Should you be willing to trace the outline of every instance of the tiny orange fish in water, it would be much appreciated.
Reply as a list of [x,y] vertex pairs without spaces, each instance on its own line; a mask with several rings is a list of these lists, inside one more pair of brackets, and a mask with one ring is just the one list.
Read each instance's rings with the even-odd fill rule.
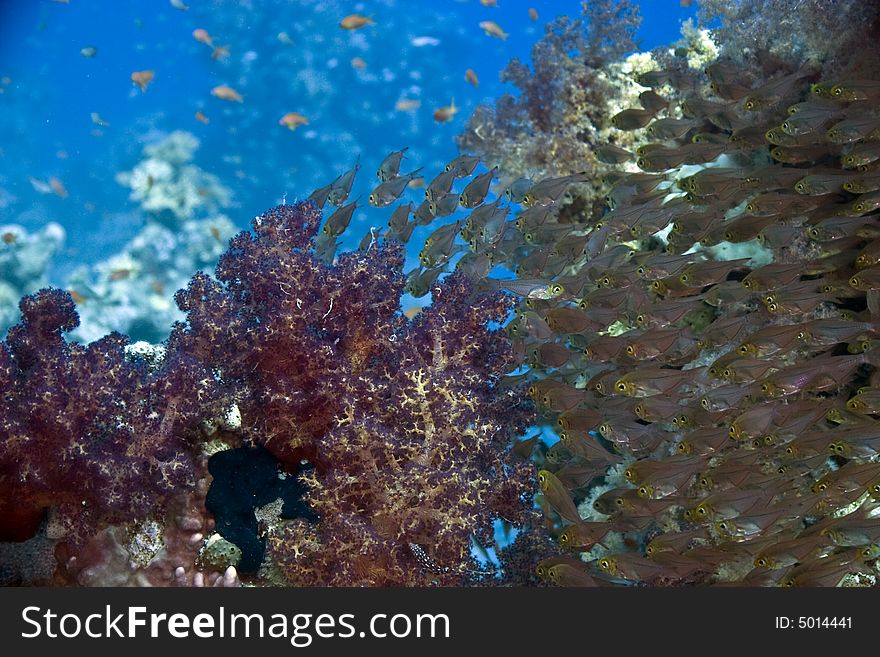
[[296,112],[288,112],[279,120],[279,124],[284,126],[291,130],[295,130],[299,125],[308,125],[309,121],[306,117]]
[[87,302],[87,298],[77,291],[70,289],[69,293],[76,304],[82,305]]
[[212,95],[223,100],[242,103],[244,98],[233,88],[227,85],[217,85],[211,91],[211,95]]
[[222,242],[221,232],[220,231],[218,227],[214,225],[211,225],[209,229],[213,237],[218,241]]
[[203,112],[199,111],[196,111],[194,116],[196,120],[200,122],[200,123],[207,124],[211,121],[209,119]]
[[435,122],[447,122],[451,120],[458,111],[453,98],[450,105],[441,107],[434,110],[433,115]]
[[127,279],[131,275],[132,271],[131,269],[123,268],[119,268],[111,271],[108,277],[110,281],[117,281]]
[[48,182],[51,189],[57,196],[63,199],[67,197],[68,193],[64,185],[61,180],[55,177],[50,177]]
[[367,62],[360,57],[356,57],[352,58],[350,62],[353,68],[357,70],[364,70],[367,66]]
[[539,15],[536,9],[532,7],[528,9],[528,14],[529,18],[533,21],[537,21],[539,19]]
[[359,29],[367,25],[372,25],[376,23],[371,18],[358,14],[352,14],[343,18],[339,25],[342,29],[349,30],[354,30]]
[[229,45],[225,46],[219,46],[214,48],[211,55],[212,60],[216,61],[229,56]]
[[480,4],[487,7],[497,7],[497,0],[480,0]]
[[136,71],[131,74],[131,81],[135,84],[143,91],[145,91],[147,87],[152,81],[154,77],[154,70],[145,70],[143,71]]
[[478,26],[484,30],[485,34],[505,40],[510,35],[502,30],[499,24],[494,21],[481,21]]
[[192,36],[199,42],[209,46],[209,47],[213,47],[213,39],[210,35],[204,28],[198,28],[192,31]]
[[395,104],[395,110],[399,112],[408,112],[413,111],[417,109],[421,106],[421,101],[416,99],[403,98],[398,100]]
[[0,237],[5,244],[14,244],[17,238],[15,232],[8,231],[3,233]]
[[465,80],[476,88],[479,86],[479,80],[474,70],[468,67],[465,72]]

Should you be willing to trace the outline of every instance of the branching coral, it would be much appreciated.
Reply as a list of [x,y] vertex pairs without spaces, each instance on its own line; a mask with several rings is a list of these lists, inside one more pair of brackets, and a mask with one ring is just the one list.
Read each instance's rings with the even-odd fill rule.
[[221,379],[237,389],[244,436],[271,451],[293,472],[304,458],[316,467],[301,475],[309,490],[305,500],[320,518],[317,523],[299,520],[279,524],[269,530],[269,554],[286,581],[299,584],[370,584],[463,583],[472,573],[471,538],[490,544],[494,518],[520,523],[528,506],[528,471],[504,458],[509,440],[528,423],[528,404],[509,394],[497,395],[497,381],[511,367],[512,355],[502,333],[488,330],[487,322],[503,320],[510,302],[501,295],[476,294],[464,277],[455,275],[433,289],[434,304],[409,322],[397,309],[404,285],[402,248],[393,242],[340,256],[336,264],[327,267],[311,252],[321,213],[309,203],[275,208],[254,221],[254,234],[239,234],[219,263],[216,281],[199,274],[177,298],[189,322],[174,329],[168,350],[189,353],[217,366]]
[[514,58],[501,74],[502,81],[511,82],[519,89],[519,96],[505,95],[497,100],[495,107],[481,106],[476,110],[458,141],[462,150],[477,152],[488,162],[498,165],[512,179],[522,175],[560,175],[593,170],[595,162],[591,149],[597,142],[596,128],[608,118],[605,99],[615,94],[614,86],[600,73],[604,65],[634,48],[633,36],[640,19],[630,3],[605,0],[601,2],[583,2],[583,16],[577,21],[562,16],[546,26],[546,35],[532,49],[532,69]]
[[[342,256],[327,266],[312,251],[322,212],[308,202],[275,208],[254,220],[254,232],[237,235],[217,267],[217,280],[199,272],[176,298],[188,321],[176,325],[164,349],[150,354],[114,333],[83,347],[63,338],[79,321],[69,293],[47,289],[21,301],[22,318],[0,350],[2,527],[4,540],[22,540],[32,535],[48,510],[52,511],[52,537],[61,541],[59,579],[84,583],[236,584],[237,573],[223,569],[240,558],[253,571],[262,557],[259,542],[268,539],[270,560],[264,575],[297,584],[459,584],[481,579],[471,546],[492,544],[495,520],[523,526],[531,517],[530,469],[507,459],[510,440],[530,422],[533,406],[514,389],[499,390],[498,382],[513,365],[513,353],[503,331],[488,326],[505,320],[512,301],[502,293],[479,293],[465,276],[456,275],[433,287],[434,304],[410,321],[398,309],[405,282],[402,245],[392,241]],[[243,440],[266,448],[276,459],[260,472],[266,486],[249,494],[262,508],[244,505],[208,516],[230,491],[210,490],[207,438],[213,434],[228,446]],[[259,521],[264,535],[236,548],[224,543],[255,531]],[[308,492],[299,500],[300,488],[278,485],[278,477],[297,476]],[[227,467],[221,484],[232,491],[244,489],[230,481]],[[216,476],[221,458],[209,470]]]
[[174,354],[158,372],[150,372],[145,365],[125,358],[126,338],[114,333],[85,347],[65,342],[62,332],[74,329],[78,320],[70,295],[59,290],[44,290],[21,301],[22,322],[12,328],[0,351],[1,418],[0,485],[3,491],[3,537],[21,540],[32,534],[46,509],[55,508],[68,541],[79,546],[100,527],[161,511],[169,492],[195,483],[194,455],[199,423],[219,395],[216,380],[202,364],[183,354]]
[[880,25],[880,11],[875,3],[858,0],[844,0],[830,3],[825,0],[701,0],[699,4],[699,16],[702,23],[715,26],[713,32],[717,41],[723,44],[723,56],[737,61],[741,64],[770,56],[792,66],[805,61],[822,68],[825,75],[863,75],[868,72],[863,64],[878,57],[876,38]]

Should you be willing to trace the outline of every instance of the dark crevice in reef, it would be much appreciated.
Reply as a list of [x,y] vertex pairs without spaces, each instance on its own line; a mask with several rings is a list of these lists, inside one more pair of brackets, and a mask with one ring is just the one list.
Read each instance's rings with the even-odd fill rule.
[[242,556],[237,568],[239,572],[256,572],[262,563],[266,546],[265,538],[260,536],[255,510],[280,498],[284,502],[281,512],[281,518],[304,518],[311,521],[318,519],[302,499],[305,488],[293,473],[282,478],[278,460],[266,448],[245,446],[220,452],[210,458],[208,465],[213,481],[206,499],[206,507],[214,516],[218,533],[241,549]]

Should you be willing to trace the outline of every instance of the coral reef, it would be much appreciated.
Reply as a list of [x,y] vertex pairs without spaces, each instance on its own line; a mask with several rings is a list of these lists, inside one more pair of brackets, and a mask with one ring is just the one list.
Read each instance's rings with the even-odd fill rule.
[[91,342],[112,331],[128,335],[132,340],[159,343],[167,337],[173,323],[183,317],[173,302],[172,293],[185,286],[193,272],[212,268],[236,229],[228,216],[215,213],[218,207],[229,205],[231,193],[214,177],[190,162],[200,142],[190,133],[178,131],[144,148],[145,158],[130,172],[122,172],[117,177],[119,182],[132,188],[131,198],[140,202],[141,209],[147,216],[147,224],[120,252],[97,264],[77,268],[68,276],[67,286],[77,302],[81,322],[70,337],[83,342]]
[[[312,251],[322,212],[308,202],[275,208],[254,220],[254,233],[239,233],[217,265],[217,281],[200,272],[175,297],[187,320],[176,324],[164,348],[157,349],[113,333],[86,346],[66,342],[62,334],[74,329],[78,320],[70,293],[47,289],[21,300],[22,318],[0,350],[2,405],[0,481],[4,541],[24,541],[42,526],[60,561],[54,581],[87,584],[238,584],[236,563],[253,572],[263,557],[256,545],[266,542],[270,559],[257,580],[304,584],[464,584],[486,577],[471,556],[472,545],[491,545],[496,521],[522,526],[531,520],[530,466],[508,460],[510,442],[532,419],[533,405],[513,388],[499,391],[498,382],[513,364],[513,354],[503,331],[487,326],[504,320],[512,303],[502,292],[479,292],[460,274],[433,286],[434,303],[410,321],[398,309],[405,282],[402,247],[394,241],[339,256],[334,264],[326,265]],[[228,504],[249,485],[245,507]]]
[[86,347],[65,342],[62,332],[74,329],[78,320],[70,294],[57,290],[45,290],[21,300],[22,321],[11,329],[0,351],[0,388],[3,392],[0,432],[0,487],[3,491],[2,530],[3,540],[22,540],[32,536],[48,508],[54,510],[66,541],[75,546],[83,545],[102,526],[161,513],[171,492],[195,485],[200,420],[220,415],[221,409],[211,412],[212,401],[221,398],[212,371],[185,354],[168,355],[159,370],[150,371],[144,363],[125,357],[126,338],[112,333]]
[[[465,583],[472,574],[471,539],[490,543],[494,518],[520,522],[528,508],[529,470],[504,459],[511,438],[527,424],[529,404],[511,394],[496,395],[496,385],[513,358],[502,332],[487,330],[488,321],[501,322],[510,308],[504,295],[475,294],[465,277],[449,277],[433,289],[433,304],[409,322],[398,310],[405,282],[402,249],[395,241],[339,256],[334,266],[324,265],[311,251],[322,213],[308,203],[275,208],[254,221],[254,234],[240,233],[218,264],[216,281],[198,274],[176,299],[187,314],[187,325],[178,325],[169,340],[169,350],[197,354],[202,361],[215,363],[222,379],[237,388],[244,437],[270,451],[294,473],[304,459],[315,467],[299,474],[307,489],[305,501],[320,519],[282,522],[268,530],[268,551],[285,581],[300,585]],[[419,566],[419,554],[435,565],[435,569]],[[230,345],[246,344],[248,349],[230,350]]]
[[67,286],[77,300],[80,325],[70,333],[71,338],[84,342],[91,342],[112,331],[128,335],[132,340],[158,343],[166,338],[174,322],[180,320],[183,315],[173,302],[173,293],[185,285],[195,271],[211,269],[237,229],[225,215],[218,215],[208,219],[184,219],[175,230],[151,220],[118,254],[89,267],[79,267],[68,276]]
[[4,334],[19,318],[18,307],[19,300],[25,295],[33,293],[48,284],[48,273],[53,258],[61,248],[65,239],[65,231],[58,223],[50,222],[39,231],[30,233],[20,226],[16,225],[0,226],[0,334]]
[[198,139],[190,133],[176,130],[163,139],[144,148],[145,159],[138,163],[132,171],[117,173],[117,182],[131,189],[131,199],[139,202],[143,210],[151,214],[159,221],[176,228],[179,222],[193,217],[202,211],[212,212],[230,204],[230,194],[216,176],[207,173],[195,165],[190,163],[199,145]]
[[821,0],[701,0],[699,4],[699,17],[702,24],[713,25],[712,31],[716,41],[723,45],[721,55],[742,65],[753,65],[759,59],[773,58],[791,67],[807,62],[817,67],[822,67],[825,75],[870,75],[870,61],[878,58],[877,34],[880,29],[880,9],[875,3],[858,0],[844,0],[832,3]]

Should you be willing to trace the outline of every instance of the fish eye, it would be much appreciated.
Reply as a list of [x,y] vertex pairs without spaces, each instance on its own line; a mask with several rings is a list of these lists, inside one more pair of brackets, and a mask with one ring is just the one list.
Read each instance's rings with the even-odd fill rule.
[[768,566],[768,560],[763,557],[759,557],[755,559],[755,566],[759,567],[764,568]]
[[808,232],[809,236],[814,238],[817,239],[820,237],[820,233],[818,229],[814,228],[810,228]]
[[638,489],[637,494],[641,497],[646,498],[651,496],[651,492],[649,487],[643,486],[642,486]]
[[643,276],[646,274],[646,270],[644,266],[640,266],[639,268],[638,266],[637,273],[638,275]]
[[849,284],[854,287],[859,287],[860,285],[860,280],[858,276],[854,276],[849,279]]
[[798,182],[795,186],[796,191],[803,193],[806,189],[806,185],[802,182]]
[[609,426],[606,424],[601,424],[599,428],[600,433],[604,435],[604,434],[609,433]]
[[744,107],[747,110],[751,110],[754,108],[756,104],[754,100],[749,99],[745,102]]
[[599,562],[600,567],[604,570],[609,571],[611,567],[611,563],[610,560],[606,559],[601,559]]
[[569,543],[570,539],[568,535],[568,532],[564,532],[560,535],[559,540],[560,544],[565,545]]
[[624,506],[625,502],[625,500],[621,497],[616,497],[614,501],[616,505],[620,507]]
[[749,350],[747,346],[748,345],[741,345],[738,349],[738,353],[742,354],[743,355],[747,354]]
[[732,372],[729,368],[725,368],[723,372],[722,373],[722,377],[725,378],[729,378],[732,376]]
[[369,201],[372,202],[376,201],[375,200],[375,197],[372,193],[369,197]]
[[538,476],[538,479],[540,484],[544,484],[546,481],[546,475],[542,473],[541,472]]
[[778,311],[778,304],[774,303],[772,303],[767,306],[767,308],[769,312],[774,313]]
[[690,451],[690,447],[688,443],[685,441],[681,441],[677,446],[676,448],[679,453],[687,453]]
[[625,470],[624,474],[625,478],[631,481],[635,479],[636,478],[636,474],[635,473],[632,469],[629,468]]
[[638,158],[636,162],[636,165],[640,168],[644,169],[645,168],[647,163],[645,159],[643,158]]
[[636,323],[640,325],[646,323],[647,319],[645,315],[643,314],[639,314],[636,318]]
[[790,129],[790,124],[787,120],[781,124],[781,129],[782,127],[783,131],[788,132]]
[[700,402],[702,407],[706,410],[709,410],[710,406],[709,400],[706,397],[702,398]]
[[626,389],[626,385],[623,383],[619,383],[616,385],[616,389],[621,392],[624,392]]

